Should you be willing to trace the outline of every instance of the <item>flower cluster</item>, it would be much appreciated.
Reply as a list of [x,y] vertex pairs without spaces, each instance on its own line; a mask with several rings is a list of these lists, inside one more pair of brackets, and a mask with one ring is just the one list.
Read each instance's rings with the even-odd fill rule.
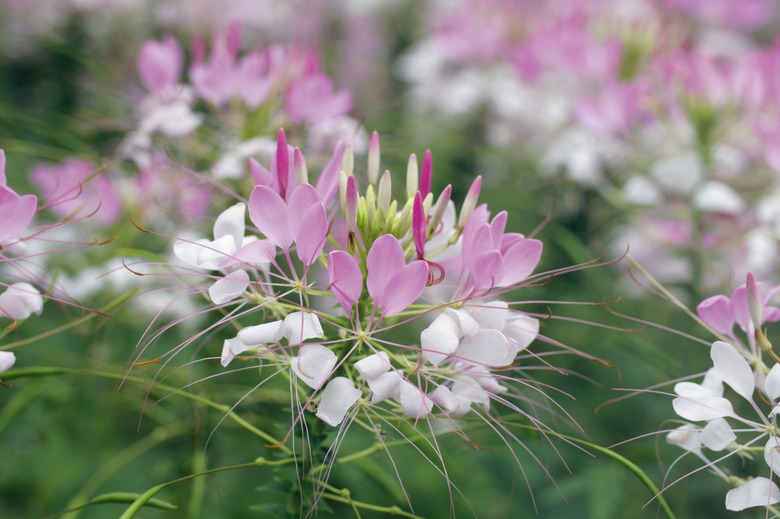
[[657,265],[656,275],[667,282],[697,284],[700,288],[721,289],[728,274],[720,265],[744,265],[744,269],[734,273],[738,280],[750,270],[768,278],[778,257],[776,130],[779,126],[776,83],[778,47],[754,36],[756,32],[776,19],[777,9],[770,1],[756,0],[748,3],[655,1],[540,2],[535,4],[492,0],[429,4],[430,32],[402,61],[402,74],[412,85],[413,106],[457,118],[484,117],[491,145],[529,158],[543,175],[561,174],[598,193],[625,214],[633,215],[612,239],[621,252],[629,244],[640,263]]
[[[688,422],[668,434],[667,440],[702,459],[713,472],[735,488],[726,495],[726,509],[737,511],[759,506],[768,507],[780,502],[780,488],[772,481],[773,475],[780,475],[780,432],[777,427],[776,419],[780,397],[780,362],[762,329],[763,324],[780,320],[780,308],[769,305],[769,301],[780,289],[780,285],[765,289],[748,273],[747,282],[734,290],[731,296],[719,295],[704,300],[697,308],[700,318],[717,334],[724,339],[713,343],[711,349],[712,368],[707,371],[701,384],[688,381],[676,383],[674,390],[677,396],[673,402],[675,413]],[[727,460],[735,456],[749,459],[754,451],[762,452],[765,463],[754,477],[744,477],[727,467]],[[735,400],[724,396],[724,384],[740,397]],[[705,451],[715,452],[716,459],[711,459]],[[742,340],[737,330],[741,330],[747,340]]]
[[[391,172],[380,173],[379,139],[376,133],[371,137],[366,178],[359,180],[354,174],[352,148],[339,146],[315,183],[311,181],[301,152],[287,145],[285,133],[280,130],[270,171],[253,162],[256,184],[247,202],[239,202],[221,213],[214,223],[213,238],[175,241],[174,253],[190,267],[212,272],[205,291],[216,309],[234,307],[220,323],[231,321],[240,331],[225,341],[219,359],[225,368],[237,360],[270,366],[309,390],[306,407],[325,423],[336,427],[360,413],[384,413],[416,420],[476,413],[486,419],[492,404],[498,403],[520,413],[520,402],[534,399],[509,388],[517,383],[541,391],[532,380],[517,379],[517,361],[539,334],[539,320],[497,297],[508,290],[530,284],[542,254],[542,242],[507,230],[507,212],[491,217],[485,205],[476,205],[482,180],[476,178],[459,212],[450,198],[450,185],[436,197],[432,191],[432,156],[427,151],[420,166],[414,153],[408,163],[404,198],[393,200]],[[408,342],[398,341],[394,332],[405,331]],[[255,228],[246,227],[246,213]],[[362,194],[357,185],[368,180]],[[419,318],[427,324],[414,325]]]

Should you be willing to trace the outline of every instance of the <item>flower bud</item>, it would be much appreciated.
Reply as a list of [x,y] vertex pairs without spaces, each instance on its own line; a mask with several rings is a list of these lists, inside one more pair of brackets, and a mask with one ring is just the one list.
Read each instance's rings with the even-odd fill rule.
[[448,185],[442,192],[439,197],[436,204],[431,212],[431,216],[428,228],[428,232],[429,236],[435,233],[444,215],[451,197],[452,186]]
[[308,174],[304,158],[299,148],[295,146],[294,153],[294,169],[296,181],[300,184],[301,183],[308,183]]
[[380,143],[378,134],[375,130],[371,136],[368,151],[368,161],[367,172],[370,185],[376,185],[379,176],[380,166]]
[[409,199],[413,198],[418,189],[419,173],[416,155],[412,153],[409,158],[407,169],[406,184],[406,194]]
[[353,174],[354,170],[354,151],[351,143],[347,143],[344,151],[342,169],[348,176]]
[[430,150],[426,150],[423,158],[420,175],[420,185],[419,190],[423,198],[426,198],[431,191],[432,179],[432,155]]
[[386,170],[380,179],[378,190],[378,208],[381,214],[387,215],[388,210],[392,199],[392,181],[390,172]]
[[476,206],[481,188],[482,179],[479,175],[473,182],[466,196],[459,216],[458,227],[462,229],[468,221]]

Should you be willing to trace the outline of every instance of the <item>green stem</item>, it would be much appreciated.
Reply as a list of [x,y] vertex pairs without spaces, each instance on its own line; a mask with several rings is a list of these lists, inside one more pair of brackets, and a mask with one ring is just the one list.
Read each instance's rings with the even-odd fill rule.
[[151,381],[138,377],[126,376],[122,374],[93,370],[76,369],[63,367],[37,367],[22,369],[13,369],[3,374],[3,380],[8,381],[18,378],[53,375],[70,374],[94,376],[135,383],[150,386],[152,390],[159,390],[174,393],[222,412],[236,423],[253,433],[286,454],[292,454],[291,450],[274,437],[257,428],[236,414],[229,406],[217,403],[200,396],[174,387],[161,384],[155,384]]

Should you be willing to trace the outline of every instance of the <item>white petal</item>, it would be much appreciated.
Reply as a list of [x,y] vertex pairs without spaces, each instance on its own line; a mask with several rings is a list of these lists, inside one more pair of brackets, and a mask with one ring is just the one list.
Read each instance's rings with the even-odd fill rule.
[[771,435],[765,446],[764,454],[766,463],[769,467],[776,475],[780,475],[780,438]]
[[250,283],[249,276],[244,270],[237,270],[230,273],[224,277],[218,280],[209,287],[209,295],[213,303],[218,305],[235,299],[243,295]]
[[489,408],[490,400],[490,395],[479,383],[470,377],[466,376],[457,377],[452,386],[452,391],[454,394],[470,404],[475,403],[480,404],[485,409]]
[[465,402],[446,387],[444,386],[439,386],[430,395],[432,401],[447,414],[453,416],[459,416],[465,414],[470,411],[470,406],[468,402]]
[[723,396],[723,382],[720,376],[714,368],[710,368],[705,374],[704,379],[701,384],[704,387],[708,388],[712,391],[715,396]]
[[461,343],[456,352],[456,356],[463,360],[467,360],[493,367],[499,367],[511,364],[517,349],[510,346],[505,336],[500,332],[496,330],[483,328],[474,336],[464,338]]
[[353,382],[344,377],[337,377],[331,380],[322,392],[321,398],[316,416],[331,426],[338,426],[344,419],[347,412],[357,401],[361,395],[361,391],[354,386]]
[[371,355],[354,363],[354,366],[360,374],[365,381],[372,380],[389,371],[391,365],[387,353],[382,352]]
[[491,328],[499,331],[503,330],[506,320],[509,316],[508,303],[501,301],[494,301],[492,302],[469,306],[468,311],[483,328]]
[[0,351],[0,374],[10,369],[14,365],[16,360],[15,355],[13,352],[4,351]]
[[433,406],[433,401],[426,395],[422,389],[407,380],[400,381],[400,403],[402,407],[404,415],[414,418],[420,418],[429,414]]
[[529,346],[538,335],[540,325],[538,319],[522,314],[513,314],[511,318],[507,320],[503,332],[506,336],[515,341],[520,349],[524,349]]
[[692,424],[685,424],[668,433],[666,437],[668,443],[678,446],[688,451],[695,451],[700,449],[701,445],[699,438],[700,430]]
[[262,344],[266,344],[279,341],[282,337],[282,327],[283,321],[280,320],[253,326],[249,326],[244,328],[238,332],[238,337],[242,343],[251,347],[255,347]]
[[763,477],[757,477],[737,488],[731,490],[727,493],[725,506],[727,510],[734,511],[741,511],[751,507],[760,506],[768,506],[780,502],[780,490],[777,485],[767,478]]
[[471,336],[477,333],[479,329],[479,323],[467,312],[463,310],[458,310],[450,308],[445,310],[446,315],[450,316],[458,325],[458,334],[460,337],[467,336]]
[[300,347],[298,356],[294,357],[291,361],[291,368],[300,379],[311,388],[315,389],[319,389],[322,385],[332,374],[338,359],[335,353],[325,346],[318,344],[306,344]]
[[697,189],[693,199],[693,204],[695,208],[703,211],[732,214],[740,214],[744,209],[744,203],[738,194],[730,186],[718,181],[709,181]]
[[40,315],[43,305],[43,299],[38,290],[30,284],[22,282],[10,285],[0,296],[0,318],[5,317],[20,320],[28,318],[32,314]]
[[707,421],[734,415],[733,409],[731,404],[726,398],[711,396],[709,397],[695,400],[688,398],[677,398],[673,400],[673,407],[675,412],[681,417],[687,420],[696,421]]
[[237,250],[241,245],[243,240],[245,228],[245,223],[246,205],[243,203],[238,203],[223,211],[217,218],[214,225],[214,235],[215,241],[226,236],[231,236]]
[[234,338],[225,340],[223,344],[223,348],[221,356],[221,363],[224,368],[238,355],[257,346],[258,345],[248,345],[242,342],[238,336]]
[[283,327],[283,335],[287,340],[289,344],[297,344],[311,338],[319,338],[323,337],[323,331],[318,316],[312,313],[294,312],[285,317]]
[[196,262],[197,266],[207,269],[214,270],[218,269],[220,264],[228,258],[234,255],[238,248],[232,237],[233,236],[224,236],[211,242],[206,242],[200,246]]
[[422,358],[430,363],[434,366],[438,366],[450,355],[456,351],[460,342],[459,327],[456,321],[449,315],[445,313],[438,316],[421,334],[421,354]]
[[736,436],[726,420],[721,418],[710,421],[702,430],[699,439],[704,446],[712,450],[717,452],[726,448],[736,440]]
[[755,386],[754,374],[747,361],[734,347],[727,343],[720,341],[716,341],[712,346],[711,352],[714,368],[723,381],[739,394],[748,400],[752,400],[752,396]]
[[173,250],[175,256],[186,263],[195,266],[199,266],[198,258],[204,246],[209,246],[211,242],[205,239],[200,239],[196,241],[186,241],[178,240],[174,243]]
[[402,375],[397,371],[390,371],[368,381],[368,385],[372,393],[371,403],[378,403],[389,398],[400,399],[400,384],[403,379]]
[[765,390],[770,400],[775,401],[780,397],[780,364],[775,364],[766,376],[765,383]]

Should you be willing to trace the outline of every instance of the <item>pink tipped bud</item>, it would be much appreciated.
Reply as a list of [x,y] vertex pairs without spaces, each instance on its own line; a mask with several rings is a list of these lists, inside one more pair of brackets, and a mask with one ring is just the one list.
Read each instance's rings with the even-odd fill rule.
[[229,25],[226,37],[227,49],[228,53],[232,56],[236,56],[239,50],[240,45],[241,31],[241,27],[238,22],[234,22]]
[[276,153],[276,167],[277,179],[280,189],[280,195],[284,200],[287,190],[289,171],[289,163],[288,146],[284,130],[281,127],[278,133]]
[[415,194],[412,218],[413,236],[418,259],[424,259],[424,250],[427,237],[427,222],[421,194],[419,191]]
[[459,216],[458,227],[463,228],[468,221],[476,206],[481,188],[482,180],[481,176],[478,176],[471,185],[465,199]]
[[203,36],[200,34],[194,34],[192,43],[193,49],[193,57],[194,63],[202,63],[205,58],[205,44]]
[[342,170],[346,173],[347,176],[351,176],[354,171],[354,151],[351,143],[347,143],[345,147],[343,158]]
[[294,151],[294,167],[295,177],[298,183],[308,183],[308,175],[305,160],[299,148],[295,146]]
[[406,186],[407,197],[412,198],[418,190],[419,176],[418,164],[416,155],[412,153],[409,158],[407,169]]
[[429,235],[433,235],[437,230],[440,223],[446,211],[451,196],[452,186],[448,185],[441,193],[432,211],[432,215],[429,223],[428,230]]
[[424,198],[431,192],[432,176],[432,155],[430,150],[426,150],[421,166],[420,179],[420,186],[419,190]]
[[368,177],[371,185],[376,185],[379,176],[380,160],[380,143],[378,133],[374,131],[371,136],[369,144],[368,155]]
[[748,272],[746,282],[746,294],[748,310],[753,324],[756,330],[760,330],[762,321],[762,310],[763,306],[760,295],[758,284],[752,272]]
[[345,208],[346,220],[349,232],[354,235],[357,230],[358,195],[357,191],[356,182],[354,176],[348,176],[346,183]]

